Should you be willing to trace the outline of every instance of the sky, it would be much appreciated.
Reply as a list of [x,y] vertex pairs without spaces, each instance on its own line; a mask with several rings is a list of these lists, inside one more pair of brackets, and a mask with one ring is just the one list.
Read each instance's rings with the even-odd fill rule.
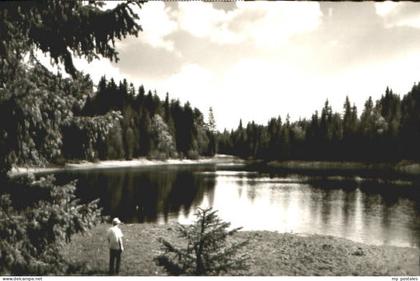
[[[368,96],[378,100],[388,85],[396,94],[405,95],[420,78],[420,4],[409,2],[267,2],[166,2],[155,1],[144,4],[138,12],[143,30],[138,37],[129,37],[115,44],[120,58],[119,63],[112,63],[104,58],[90,63],[78,58],[75,66],[89,74],[96,83],[102,75],[119,80],[125,78],[137,86],[142,85],[148,90],[155,90],[163,98],[168,91],[170,97],[184,102],[188,101],[208,116],[209,106],[213,108],[218,130],[237,128],[240,118],[245,123],[252,120],[263,125],[272,117],[280,116],[284,119],[288,113],[292,121],[301,118],[309,118],[316,110],[320,111],[327,98],[335,111],[342,112],[345,97],[349,96],[351,102],[356,104],[360,113]],[[108,8],[115,6],[117,2],[108,2]]]

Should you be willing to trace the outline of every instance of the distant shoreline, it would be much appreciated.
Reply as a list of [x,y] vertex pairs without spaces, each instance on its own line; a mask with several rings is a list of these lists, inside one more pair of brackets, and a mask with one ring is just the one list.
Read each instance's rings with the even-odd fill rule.
[[420,176],[420,163],[405,161],[401,161],[396,163],[382,162],[375,163],[338,161],[300,161],[294,160],[292,161],[273,161],[267,162],[263,161],[257,162],[256,160],[255,165],[260,165],[274,171],[278,170],[302,172],[320,172],[324,171],[345,172],[372,171],[391,172],[405,175]]
[[374,163],[342,161],[313,161],[297,160],[275,161],[266,161],[258,159],[254,160],[246,160],[230,155],[219,154],[213,157],[205,157],[198,159],[182,159],[150,160],[145,157],[138,158],[130,160],[104,160],[96,162],[90,162],[85,160],[75,163],[70,162],[61,166],[55,165],[44,167],[38,167],[34,166],[24,167],[13,167],[8,174],[11,177],[32,173],[46,173],[67,170],[81,170],[98,169],[121,168],[172,165],[188,165],[211,164],[225,164],[229,163],[246,164],[259,168],[267,169],[271,171],[310,172],[320,172],[324,171],[339,172],[383,171],[396,173],[404,175],[420,176],[420,163],[405,161],[401,161],[396,163],[382,162]]
[[67,163],[62,166],[36,167],[13,167],[8,174],[11,177],[32,173],[36,174],[39,173],[46,173],[67,170],[81,170],[98,169],[121,168],[151,166],[174,165],[187,165],[210,164],[220,164],[236,162],[238,164],[244,161],[233,156],[220,154],[213,157],[208,157],[197,159],[178,159],[156,160],[150,160],[144,157],[130,160],[105,160],[96,162],[82,161],[78,163]]

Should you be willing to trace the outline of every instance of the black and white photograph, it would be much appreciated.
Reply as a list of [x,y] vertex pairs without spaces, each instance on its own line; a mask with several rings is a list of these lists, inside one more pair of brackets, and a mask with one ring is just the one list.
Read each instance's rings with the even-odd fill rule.
[[99,278],[206,276],[244,277],[255,276],[285,278],[294,276],[359,277],[379,277],[392,281],[415,281],[420,279],[420,3],[408,1],[178,1],[30,0],[0,2],[0,275],[3,280],[42,280],[50,277]]

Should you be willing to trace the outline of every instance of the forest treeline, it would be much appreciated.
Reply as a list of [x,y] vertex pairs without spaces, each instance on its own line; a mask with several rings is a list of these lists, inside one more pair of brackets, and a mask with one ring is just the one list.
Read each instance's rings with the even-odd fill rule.
[[77,121],[63,128],[63,158],[68,159],[130,159],[142,156],[160,159],[173,158],[197,158],[201,156],[211,156],[215,154],[214,118],[210,110],[210,124],[206,123],[203,113],[196,108],[191,107],[189,101],[182,105],[178,100],[170,100],[168,92],[165,99],[161,100],[157,93],[150,90],[146,93],[143,85],[137,89],[125,79],[117,84],[112,78],[108,81],[102,76],[95,95],[88,96],[79,118],[100,116],[118,111],[121,115],[107,134],[97,138],[89,135],[89,129]]
[[203,115],[197,108],[192,108],[189,102],[182,104],[177,100],[170,100],[168,93],[162,101],[156,92],[146,91],[142,85],[137,89],[125,80],[116,83],[113,79],[107,80],[102,76],[95,92],[92,81],[86,76],[82,76],[72,81],[52,74],[40,64],[36,62],[26,72],[26,80],[15,90],[21,94],[14,94],[0,102],[0,119],[9,121],[1,123],[0,131],[6,135],[3,152],[13,165],[40,165],[52,163],[61,163],[71,160],[86,160],[129,159],[144,156],[155,159],[178,158],[197,158],[204,155],[211,156],[215,154],[215,139],[214,118],[210,109],[210,120],[207,124]]
[[369,96],[359,117],[357,107],[346,98],[342,112],[333,112],[327,99],[321,112],[315,111],[310,120],[302,120],[291,122],[288,117],[284,120],[280,117],[270,119],[267,125],[259,125],[251,121],[245,126],[240,122],[237,129],[230,131],[226,130],[218,135],[219,153],[223,153],[235,155],[245,158],[255,158],[269,160],[306,160],[329,161],[366,161],[371,162],[409,160],[420,161],[420,83],[413,86],[410,92],[401,98],[390,89],[386,88],[385,94],[375,102]]

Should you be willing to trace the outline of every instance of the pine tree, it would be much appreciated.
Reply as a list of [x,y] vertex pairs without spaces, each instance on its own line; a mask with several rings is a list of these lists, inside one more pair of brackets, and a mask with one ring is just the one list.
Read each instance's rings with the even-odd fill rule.
[[208,147],[208,155],[210,156],[214,156],[217,152],[218,143],[216,133],[216,123],[212,107],[209,108],[208,121],[208,125],[207,123],[208,131],[208,138],[209,142]]
[[112,10],[104,10],[99,8],[104,2],[94,1],[57,0],[48,0],[35,2],[21,1],[0,1],[0,65],[6,68],[0,67],[0,82],[6,81],[9,75],[17,74],[14,69],[17,61],[21,61],[26,53],[38,49],[45,53],[49,53],[55,63],[63,62],[65,70],[75,78],[78,72],[73,63],[72,53],[84,57],[90,62],[100,55],[115,61],[119,60],[114,45],[115,39],[120,39],[130,35],[137,35],[141,28],[137,22],[138,16],[132,9],[132,4],[136,3],[140,8],[141,1],[128,1],[120,4]]
[[[9,187],[14,193],[0,195],[0,235],[1,239],[0,246],[0,275],[55,275],[70,274],[72,270],[84,270],[76,268],[67,261],[63,254],[63,246],[71,240],[72,236],[78,233],[83,233],[97,224],[103,219],[98,204],[98,200],[89,203],[81,204],[75,195],[76,181],[63,185],[57,185],[54,176],[42,177],[38,180],[33,176],[18,178],[3,184],[2,188]],[[22,187],[27,190],[36,190],[41,196],[22,196]]]
[[165,268],[171,275],[219,275],[222,273],[231,273],[237,270],[246,270],[248,257],[239,251],[249,242],[247,240],[237,243],[228,243],[227,238],[235,234],[240,228],[229,230],[230,223],[224,222],[217,216],[216,211],[210,209],[201,209],[199,208],[195,214],[197,219],[194,224],[186,226],[184,225],[178,225],[177,231],[180,237],[186,240],[186,247],[178,247],[161,238],[159,240],[162,244],[163,253],[156,258],[157,263]]
[[364,109],[361,115],[361,131],[363,135],[368,137],[372,135],[374,130],[374,123],[373,118],[374,113],[373,102],[371,97],[369,97],[367,101],[365,103]]
[[210,132],[215,133],[216,131],[216,123],[212,107],[209,108],[208,119],[208,127]]

